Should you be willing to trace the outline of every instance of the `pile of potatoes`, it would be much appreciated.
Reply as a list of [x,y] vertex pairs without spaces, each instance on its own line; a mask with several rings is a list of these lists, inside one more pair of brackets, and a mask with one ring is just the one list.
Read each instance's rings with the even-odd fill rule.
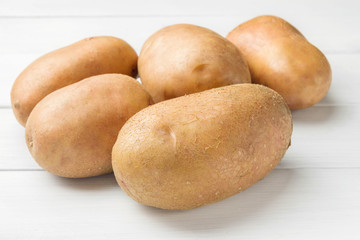
[[[28,66],[17,78],[11,91],[12,108],[17,119],[25,128],[26,143],[32,156],[42,168],[59,176],[73,178],[91,177],[114,172],[117,182],[126,193],[140,203],[164,209],[191,209],[222,200],[244,190],[263,178],[276,167],[290,145],[292,130],[291,109],[306,108],[320,101],[327,94],[331,81],[331,69],[326,57],[301,34],[297,29],[281,18],[273,16],[260,16],[239,25],[225,38],[206,28],[188,24],[179,24],[166,27],[151,35],[143,45],[139,57],[129,44],[115,37],[91,37],[44,55]],[[141,83],[135,79],[139,73]]]

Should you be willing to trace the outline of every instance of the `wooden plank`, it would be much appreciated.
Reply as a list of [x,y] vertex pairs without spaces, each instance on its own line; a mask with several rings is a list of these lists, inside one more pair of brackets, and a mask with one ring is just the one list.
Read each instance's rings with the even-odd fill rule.
[[0,148],[0,171],[9,170],[19,169],[23,170],[40,169],[40,168],[32,158],[27,148],[25,140],[25,131],[23,127],[17,122],[13,114],[11,109],[0,109]]
[[[360,105],[360,99],[358,96],[360,82],[355,80],[360,78],[360,74],[358,70],[358,59],[360,58],[360,54],[328,54],[327,56],[331,64],[333,73],[333,79],[329,94],[316,106],[326,106],[349,105]],[[0,73],[0,107],[10,107],[10,92],[12,85],[16,78],[24,68],[34,60],[40,56],[40,54],[2,54],[0,57],[0,66],[6,66]]]
[[356,106],[320,106],[297,111],[293,111],[293,126],[292,145],[289,149],[286,155],[278,167],[283,168],[300,168],[304,167],[317,168],[325,168],[360,167],[359,161],[360,151],[360,127],[358,123],[360,120],[360,108]]
[[264,239],[299,239],[356,239],[358,235],[358,224],[360,220],[360,168],[354,169],[286,169],[276,170],[249,189],[226,200],[197,209],[186,211],[167,211],[144,206],[137,203],[120,190],[112,175],[86,179],[66,179],[53,176],[45,172],[0,172],[0,213],[0,235],[2,239],[82,239],[210,239]]
[[[122,38],[127,41],[139,51],[144,41],[154,32],[168,25],[180,23],[189,23],[207,27],[215,31],[224,36],[236,26],[252,17],[227,15],[225,16],[201,16],[147,17],[88,17],[80,18],[76,17],[38,18],[0,18],[0,31],[2,35],[0,39],[0,54],[38,54],[47,52],[72,43],[81,39],[92,36],[101,35],[112,35]],[[329,15],[323,16],[316,15],[306,18],[303,16],[296,15],[286,18],[292,23],[314,44],[326,53],[360,53],[360,31],[354,31],[360,21],[360,15],[347,15],[340,18],[335,18]]]
[[36,0],[29,0],[25,1],[19,0],[6,0],[2,2],[0,9],[0,16],[5,17],[22,16],[127,16],[170,16],[179,15],[183,16],[194,15],[235,15],[239,16],[250,15],[257,15],[267,13],[292,16],[295,15],[304,17],[321,15],[336,16],[358,15],[358,6],[356,1],[342,0],[320,0],[316,1],[306,0],[296,0],[291,2],[284,0],[271,1],[255,0],[244,0],[240,1],[226,0],[219,2],[215,1],[199,0],[195,1],[189,0],[183,0],[179,2],[160,0],[154,0],[150,1],[142,0],[123,1],[109,0],[95,0],[91,1],[81,0],[66,0],[58,1]]
[[[292,137],[292,144],[284,158],[278,167],[282,169],[295,168],[351,168],[356,167],[360,168],[360,163],[359,159],[360,153],[360,127],[358,123],[360,122],[360,108],[352,105],[347,106],[318,106],[293,112],[294,124],[294,129]],[[24,130],[16,121],[12,113],[11,109],[0,109],[0,143],[0,170],[33,169],[40,169],[28,152],[24,138]]]

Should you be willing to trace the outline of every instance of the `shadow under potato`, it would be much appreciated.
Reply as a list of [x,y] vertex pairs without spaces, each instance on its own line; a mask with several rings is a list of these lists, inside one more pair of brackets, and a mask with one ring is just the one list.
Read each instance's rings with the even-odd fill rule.
[[66,187],[71,188],[78,190],[91,191],[95,191],[100,189],[115,188],[119,188],[119,187],[116,181],[113,173],[109,173],[109,174],[94,177],[82,178],[67,178],[56,176],[51,174],[52,176],[53,181],[56,181],[56,184]]
[[[319,103],[321,104],[317,104],[308,108],[297,110],[292,110],[292,114],[294,123],[299,122],[307,124],[307,123],[311,124],[315,124],[319,123],[320,124],[330,120],[337,114],[338,108],[334,103],[332,97],[328,95]],[[327,105],[321,105],[322,103]]]
[[293,120],[295,124],[299,122],[307,124],[307,123],[312,124],[320,124],[330,120],[336,113],[338,109],[334,106],[314,106],[309,108],[300,110],[293,110],[292,112]]
[[261,215],[266,208],[271,207],[271,203],[273,203],[291,183],[292,178],[293,180],[295,170],[291,169],[276,169],[263,179],[248,189],[222,201],[202,207],[190,210],[175,211],[158,209],[157,208],[140,205],[143,209],[143,212],[161,223],[177,229],[178,230],[184,230],[194,232],[201,232],[216,231],[216,229],[230,227],[234,225],[241,225],[241,222],[252,221],[256,215]]

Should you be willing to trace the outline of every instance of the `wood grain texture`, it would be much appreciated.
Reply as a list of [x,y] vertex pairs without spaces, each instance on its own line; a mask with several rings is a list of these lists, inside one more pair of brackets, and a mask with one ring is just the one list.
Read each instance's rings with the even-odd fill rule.
[[[250,14],[240,15],[207,16],[157,16],[151,17],[145,16],[105,17],[48,17],[34,18],[28,17],[14,18],[6,17],[0,18],[0,31],[3,35],[0,39],[0,54],[17,53],[22,53],[26,54],[30,53],[41,54],[70,44],[84,38],[99,35],[111,35],[121,38],[129,43],[139,52],[142,45],[149,36],[156,31],[166,26],[179,23],[189,23],[209,28],[218,33],[225,36],[234,28],[241,23],[258,15]],[[360,20],[360,15],[345,15],[340,18],[336,18],[330,15],[317,15],[309,17],[294,15],[279,14],[279,16],[287,20],[301,31],[307,39],[326,53],[360,53],[360,32],[355,30],[358,26],[357,24]],[[272,12],[264,12],[265,13],[269,14]]]
[[144,206],[135,202],[119,189],[112,175],[86,179],[66,179],[53,176],[46,172],[0,172],[1,203],[0,208],[0,235],[2,239],[169,239],[265,239],[326,239],[357,239],[358,222],[360,221],[360,187],[359,183],[360,168],[353,169],[278,169],[247,190],[223,201],[190,211],[166,211]]
[[34,169],[39,170],[40,168],[37,164],[32,158],[27,148],[25,140],[25,130],[16,120],[11,109],[0,109],[0,148],[0,171],[13,170],[30,170]]
[[67,0],[59,1],[37,0],[29,0],[25,1],[19,0],[4,0],[5,2],[0,8],[0,16],[7,17],[25,17],[23,16],[42,17],[61,16],[65,17],[74,16],[94,16],[98,17],[105,16],[171,16],[178,15],[182,16],[193,15],[201,16],[208,15],[237,15],[241,16],[245,15],[249,16],[262,14],[271,12],[278,15],[285,14],[289,16],[322,16],[326,15],[331,16],[337,16],[358,15],[358,2],[351,0],[323,0],[313,1],[309,0],[295,1],[278,0],[274,1],[254,0],[245,0],[239,1],[229,0],[217,1],[199,0],[195,1],[191,0],[174,1],[160,0],[154,0],[150,1],[144,0],[120,1],[116,0],[95,0],[91,1],[81,0]]

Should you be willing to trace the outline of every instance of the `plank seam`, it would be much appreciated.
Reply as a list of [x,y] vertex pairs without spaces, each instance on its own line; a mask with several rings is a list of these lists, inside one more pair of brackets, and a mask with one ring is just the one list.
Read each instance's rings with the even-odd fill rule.
[[164,17],[168,18],[189,17],[196,17],[194,18],[201,17],[237,17],[241,15],[235,14],[217,14],[213,13],[215,14],[155,14],[149,15],[143,14],[121,15],[112,14],[106,15],[51,15],[0,15],[0,19],[22,19],[26,18],[35,19],[42,19],[46,18],[50,19],[61,18],[160,18]]

